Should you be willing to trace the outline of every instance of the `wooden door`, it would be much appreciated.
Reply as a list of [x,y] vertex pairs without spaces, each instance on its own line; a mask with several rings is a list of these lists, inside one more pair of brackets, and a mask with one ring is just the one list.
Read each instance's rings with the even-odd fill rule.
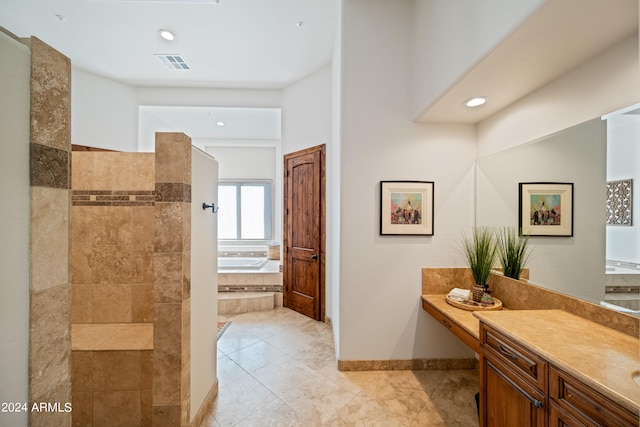
[[284,237],[283,241],[284,255],[283,278],[283,292],[284,306],[292,309],[316,320],[324,320],[324,268],[325,260],[324,247],[325,225],[325,146],[321,145],[284,156]]

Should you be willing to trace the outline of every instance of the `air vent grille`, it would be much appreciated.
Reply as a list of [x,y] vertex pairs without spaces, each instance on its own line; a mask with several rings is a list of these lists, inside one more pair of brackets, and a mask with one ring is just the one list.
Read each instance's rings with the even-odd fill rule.
[[156,54],[155,56],[164,64],[166,68],[173,70],[189,70],[190,68],[184,59],[178,54]]

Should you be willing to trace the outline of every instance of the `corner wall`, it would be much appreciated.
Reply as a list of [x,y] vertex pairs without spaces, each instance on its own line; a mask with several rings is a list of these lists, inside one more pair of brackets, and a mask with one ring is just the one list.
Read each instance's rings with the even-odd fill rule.
[[[421,268],[441,266],[464,266],[464,259],[457,251],[460,229],[473,225],[473,174],[475,158],[475,130],[473,126],[428,125],[413,123],[411,111],[412,88],[410,83],[412,33],[413,1],[351,0],[342,2],[341,83],[341,155],[340,186],[341,220],[339,308],[340,324],[338,354],[339,360],[401,360],[469,357],[471,351],[420,308]],[[380,182],[389,180],[435,181],[435,236],[380,236]]]
[[[0,300],[0,341],[3,345],[0,349],[0,402],[26,402],[28,398],[29,320],[29,126],[30,54],[29,48],[0,29],[0,62],[13,66],[0,68],[0,126],[2,138],[0,161],[0,193],[4,202],[0,206],[0,279],[3,287],[3,296]],[[0,425],[26,426],[28,421],[27,413],[0,413]]]

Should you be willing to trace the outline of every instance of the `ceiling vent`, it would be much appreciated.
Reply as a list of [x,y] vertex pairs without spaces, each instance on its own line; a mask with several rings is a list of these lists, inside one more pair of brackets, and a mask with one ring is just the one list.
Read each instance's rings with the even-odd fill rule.
[[155,54],[156,57],[164,64],[166,68],[173,70],[189,70],[190,68],[184,60],[179,54]]

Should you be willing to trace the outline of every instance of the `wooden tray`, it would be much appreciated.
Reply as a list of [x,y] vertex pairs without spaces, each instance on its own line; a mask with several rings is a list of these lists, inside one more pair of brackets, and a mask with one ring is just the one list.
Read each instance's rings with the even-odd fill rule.
[[471,300],[467,302],[460,302],[450,299],[447,294],[445,297],[447,303],[457,308],[469,311],[481,311],[502,310],[502,302],[498,299],[494,297],[493,299],[494,303],[493,305],[485,306]]

